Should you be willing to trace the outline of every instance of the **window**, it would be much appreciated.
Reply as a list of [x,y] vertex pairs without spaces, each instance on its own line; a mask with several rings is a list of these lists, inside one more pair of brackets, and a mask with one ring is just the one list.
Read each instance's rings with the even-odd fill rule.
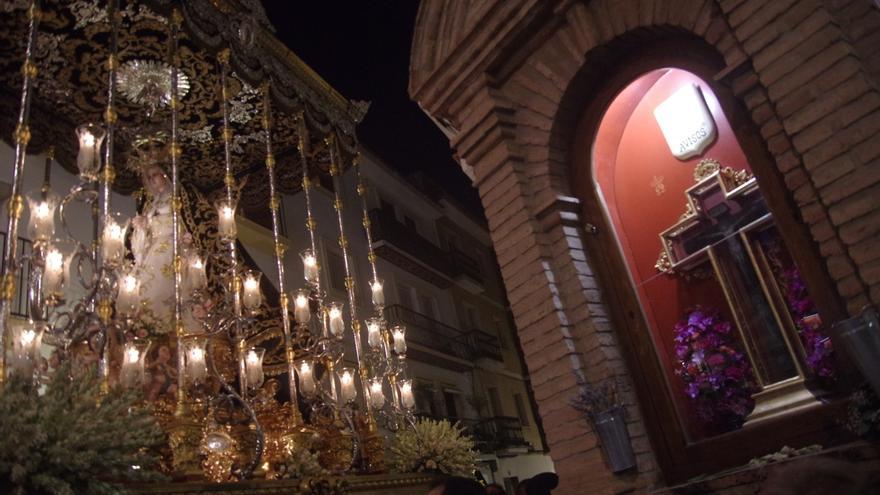
[[446,411],[446,415],[448,419],[454,420],[459,418],[458,409],[458,399],[460,394],[455,391],[445,390],[443,394]]
[[414,289],[404,284],[398,283],[397,286],[398,298],[400,305],[412,310],[416,310],[413,298]]
[[419,308],[418,308],[420,313],[433,319],[437,319],[436,318],[437,311],[435,309],[435,299],[430,296],[422,294],[418,294]]
[[515,406],[517,410],[517,414],[520,420],[521,426],[529,426],[528,416],[523,396],[520,394],[514,394],[514,400]]
[[405,226],[415,234],[420,234],[417,221],[407,214],[403,214],[402,219]]
[[487,390],[489,398],[490,408],[491,406],[491,412],[493,416],[498,417],[504,416],[503,410],[498,389],[494,387],[489,387]]
[[345,282],[346,275],[345,270],[345,265],[343,257],[340,252],[328,249],[326,252],[326,260],[329,283],[329,288],[340,291],[346,291]]
[[476,329],[480,326],[479,323],[479,315],[475,307],[472,306],[465,303],[462,306],[462,322],[463,330],[467,331]]
[[416,412],[422,415],[426,415],[435,418],[439,417],[436,405],[434,401],[434,394],[433,387],[422,384],[416,386],[414,389],[414,396],[416,403]]

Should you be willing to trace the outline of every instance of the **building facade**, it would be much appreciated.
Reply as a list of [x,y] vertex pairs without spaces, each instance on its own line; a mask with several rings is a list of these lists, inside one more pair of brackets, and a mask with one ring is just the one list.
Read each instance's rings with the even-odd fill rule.
[[[880,13],[876,2],[854,1],[661,0],[464,2],[424,0],[417,15],[410,69],[410,95],[448,136],[457,159],[481,195],[548,442],[564,493],[603,493],[670,483],[740,464],[784,446],[845,440],[831,425],[848,386],[841,370],[836,380],[823,383],[805,327],[826,333],[833,323],[858,313],[865,304],[880,302],[880,199],[880,58],[876,51]],[[692,308],[713,304],[730,325],[758,383],[739,424],[722,434],[704,426],[682,380],[676,324]],[[615,382],[628,414],[628,430],[638,467],[616,476],[605,464],[594,431],[568,403],[584,385]],[[784,299],[793,284],[780,282],[781,272],[795,274],[809,295],[811,315],[793,314]],[[835,351],[838,368],[849,367],[847,356]]]
[[[414,388],[416,415],[459,422],[474,438],[481,455],[479,467],[485,479],[514,487],[517,481],[554,468],[545,451],[545,444],[506,301],[500,275],[486,227],[425,181],[407,181],[367,150],[363,150],[358,168],[367,185],[367,204],[379,277],[384,280],[387,320],[406,327],[408,369]],[[330,180],[317,180],[310,194],[324,281],[330,300],[346,301],[344,260],[337,241],[338,233],[333,186]],[[368,281],[372,279],[366,259],[360,255],[367,252],[366,238],[363,234],[361,201],[357,193],[357,172],[353,168],[342,175],[343,220],[352,254],[351,268],[363,314],[367,314],[370,297]],[[287,251],[287,286],[293,290],[301,286],[302,276],[298,254],[309,246],[305,226],[306,213],[304,192],[283,197]],[[239,219],[240,237],[250,256],[271,281],[275,276],[271,230],[246,219]],[[349,343],[346,356],[353,357],[353,345]]]

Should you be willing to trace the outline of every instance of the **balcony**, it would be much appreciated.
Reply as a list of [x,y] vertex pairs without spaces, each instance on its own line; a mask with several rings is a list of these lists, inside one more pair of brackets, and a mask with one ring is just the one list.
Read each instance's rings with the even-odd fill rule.
[[460,336],[472,353],[472,358],[486,358],[498,361],[503,361],[500,345],[497,338],[484,332],[477,330],[472,330]]
[[380,256],[441,288],[446,288],[451,285],[450,276],[451,272],[450,259],[447,253],[419,234],[396,219],[392,211],[384,209],[374,209],[369,212],[375,251]]
[[476,420],[462,420],[461,423],[469,434],[473,435],[478,451],[485,453],[494,453],[500,456],[509,455],[514,455],[528,451],[531,446],[524,438],[521,424],[519,419],[514,417],[493,417]]
[[[459,329],[445,324],[427,316],[400,305],[392,305],[385,308],[385,316],[390,323],[403,325],[407,327],[407,341],[412,344],[452,356],[459,359],[471,362],[477,359],[486,358],[502,361],[500,346],[494,337],[479,330],[464,332]],[[420,355],[419,349],[413,349],[407,353],[418,359],[423,359],[429,357]],[[436,362],[436,357],[431,355],[431,362]]]
[[[420,313],[400,305],[392,305],[385,308],[385,316],[390,323],[403,325],[407,327],[407,332],[406,336],[408,343],[413,344],[466,361],[471,359],[472,352],[468,347],[468,343],[463,340],[461,331]],[[421,356],[418,349],[413,348],[407,353],[418,360]]]

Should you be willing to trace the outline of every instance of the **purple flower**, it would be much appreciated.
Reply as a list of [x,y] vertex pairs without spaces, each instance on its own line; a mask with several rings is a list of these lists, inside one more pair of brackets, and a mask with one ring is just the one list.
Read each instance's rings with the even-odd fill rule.
[[678,364],[675,374],[681,377],[685,385],[684,393],[694,402],[696,415],[703,421],[726,429],[740,427],[753,404],[751,396],[752,383],[750,367],[743,354],[735,351],[730,322],[722,319],[717,311],[697,307],[675,324],[674,349]]

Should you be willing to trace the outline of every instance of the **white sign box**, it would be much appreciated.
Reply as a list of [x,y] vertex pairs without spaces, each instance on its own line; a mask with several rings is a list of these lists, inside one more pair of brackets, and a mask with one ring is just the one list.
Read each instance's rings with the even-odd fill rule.
[[717,134],[714,121],[698,86],[694,84],[690,84],[678,90],[655,108],[653,112],[672,154],[678,159],[683,160],[700,155],[714,140]]

